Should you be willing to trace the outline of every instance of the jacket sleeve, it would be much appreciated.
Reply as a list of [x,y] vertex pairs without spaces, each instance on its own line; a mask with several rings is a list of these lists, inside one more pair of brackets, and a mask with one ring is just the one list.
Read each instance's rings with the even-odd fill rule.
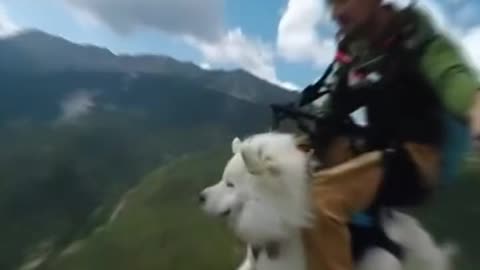
[[464,57],[460,49],[444,36],[437,35],[433,41],[427,46],[421,60],[420,68],[423,73],[432,84],[447,110],[448,111],[461,119],[466,119],[469,111],[473,103],[475,93],[480,89],[479,75],[470,65]]

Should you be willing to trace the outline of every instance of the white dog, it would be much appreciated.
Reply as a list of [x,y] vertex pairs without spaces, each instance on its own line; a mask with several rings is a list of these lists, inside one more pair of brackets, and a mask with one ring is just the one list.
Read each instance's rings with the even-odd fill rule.
[[[200,197],[203,208],[208,214],[225,217],[237,237],[248,244],[246,257],[239,269],[243,270],[306,270],[306,262],[301,237],[301,230],[311,225],[314,218],[311,213],[308,189],[310,180],[308,171],[310,156],[296,147],[294,135],[277,133],[265,133],[252,136],[242,142],[237,138],[232,143],[233,156],[227,164],[220,182],[202,191]],[[378,248],[370,248],[356,265],[356,269],[376,270],[383,269],[401,270],[410,269],[435,270],[448,270],[451,253],[451,248],[437,246],[429,235],[414,218],[395,211],[393,215],[383,219],[382,225],[389,238],[396,242],[405,252],[404,260],[400,260],[385,250]]]

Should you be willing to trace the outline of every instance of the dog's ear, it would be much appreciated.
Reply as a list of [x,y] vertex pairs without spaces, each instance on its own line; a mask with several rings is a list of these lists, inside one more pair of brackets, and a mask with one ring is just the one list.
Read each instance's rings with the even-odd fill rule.
[[242,146],[241,151],[242,158],[248,171],[252,174],[257,175],[267,172],[274,174],[278,174],[280,171],[279,166],[275,163],[273,159],[263,154],[262,149],[257,149],[250,145],[247,144]]
[[265,167],[264,161],[262,160],[261,153],[256,149],[250,145],[246,144],[241,147],[241,155],[247,169],[250,173],[256,175],[260,174],[264,171]]
[[242,144],[241,140],[237,137],[232,141],[232,150],[233,154],[236,154],[240,152],[241,148],[241,144]]
[[264,164],[264,168],[269,171],[272,175],[277,175],[281,173],[280,167],[275,161],[275,160],[268,156],[264,156],[266,157],[262,157],[262,163]]

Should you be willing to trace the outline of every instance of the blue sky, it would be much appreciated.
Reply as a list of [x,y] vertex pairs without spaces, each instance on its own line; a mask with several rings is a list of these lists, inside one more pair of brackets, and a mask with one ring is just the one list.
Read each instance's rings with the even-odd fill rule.
[[[0,0],[0,31],[8,31],[28,28],[35,28],[64,37],[75,42],[89,43],[108,48],[116,53],[148,53],[168,55],[183,61],[191,61],[206,68],[243,68],[257,76],[283,86],[293,88],[301,88],[316,79],[331,58],[334,50],[332,35],[334,27],[329,20],[322,0],[107,0]],[[423,7],[431,11],[434,18],[453,35],[459,44],[463,45],[468,56],[475,65],[480,65],[480,15],[480,0],[419,0]]]

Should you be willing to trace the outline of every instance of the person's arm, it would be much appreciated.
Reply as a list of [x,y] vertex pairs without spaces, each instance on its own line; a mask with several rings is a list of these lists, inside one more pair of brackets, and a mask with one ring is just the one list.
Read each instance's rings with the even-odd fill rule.
[[474,104],[470,112],[470,126],[472,131],[472,135],[474,139],[474,145],[477,150],[480,150],[480,91],[477,91],[477,92],[474,99]]
[[479,79],[480,77],[463,57],[460,49],[455,46],[451,41],[442,36],[438,36],[436,40],[432,41],[427,47],[422,59],[421,68],[436,90],[444,105],[448,111],[460,119],[467,121],[471,124],[472,132],[480,132],[480,83]]

